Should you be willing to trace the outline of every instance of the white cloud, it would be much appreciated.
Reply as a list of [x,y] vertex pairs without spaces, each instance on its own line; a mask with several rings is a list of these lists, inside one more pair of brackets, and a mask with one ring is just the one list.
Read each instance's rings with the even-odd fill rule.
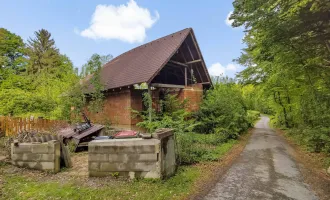
[[231,28],[231,26],[234,21],[235,20],[231,20],[229,19],[230,17],[233,13],[233,11],[230,11],[227,16],[225,20],[226,25],[230,26]]
[[240,66],[236,65],[237,64],[229,63],[228,65],[224,66],[222,65],[218,62],[211,65],[208,69],[209,72],[211,76],[218,76],[223,75],[221,76],[226,76],[226,73],[230,72],[231,73],[235,73],[239,71],[241,69]]
[[80,35],[88,38],[97,39],[116,39],[131,43],[139,42],[139,43],[143,42],[146,37],[146,30],[152,27],[155,22],[159,19],[159,13],[155,10],[155,16],[152,16],[147,8],[143,8],[138,5],[134,0],[130,0],[126,5],[113,6],[115,5],[97,5],[95,11],[93,15],[90,23],[90,27],[80,32]]
[[231,63],[226,66],[226,70],[233,71],[237,71],[238,68],[235,64]]

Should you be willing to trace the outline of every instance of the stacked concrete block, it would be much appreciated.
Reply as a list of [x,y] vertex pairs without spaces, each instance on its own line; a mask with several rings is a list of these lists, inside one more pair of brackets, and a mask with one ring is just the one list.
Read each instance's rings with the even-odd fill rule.
[[57,173],[56,172],[60,171],[60,144],[57,140],[53,140],[45,143],[38,143],[40,142],[32,143],[19,143],[15,142],[11,144],[11,154],[12,164],[20,167],[24,167],[32,169],[35,169]]
[[133,178],[163,178],[172,175],[175,171],[175,159],[174,140],[172,131],[170,129],[171,134],[169,134],[165,137],[161,137],[161,132],[156,133],[156,138],[150,139],[135,138],[131,139],[96,140],[89,143],[89,176],[121,176]]

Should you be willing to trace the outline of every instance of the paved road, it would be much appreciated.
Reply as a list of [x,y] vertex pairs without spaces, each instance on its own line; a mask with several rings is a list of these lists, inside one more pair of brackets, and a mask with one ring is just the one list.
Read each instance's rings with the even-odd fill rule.
[[261,120],[257,123],[249,142],[240,156],[226,173],[205,198],[206,200],[221,199],[232,200],[253,199],[286,199],[309,200],[318,199],[307,184],[303,183],[302,177],[295,161],[291,158],[290,153],[294,151],[268,126],[269,118],[265,117],[261,117]]

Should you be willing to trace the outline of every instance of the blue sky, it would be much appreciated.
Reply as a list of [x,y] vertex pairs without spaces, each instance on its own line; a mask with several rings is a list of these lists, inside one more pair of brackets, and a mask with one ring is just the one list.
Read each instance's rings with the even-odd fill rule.
[[210,73],[214,75],[221,73],[233,77],[235,73],[243,69],[231,60],[238,57],[243,47],[242,40],[244,34],[242,29],[229,27],[227,17],[233,9],[231,0],[206,0],[202,1],[180,0],[111,0],[103,1],[72,0],[68,1],[54,0],[5,1],[0,0],[1,5],[0,20],[0,26],[19,35],[26,41],[29,37],[33,37],[34,31],[44,28],[51,32],[58,48],[71,59],[76,67],[81,67],[93,53],[110,54],[117,56],[130,49],[163,36],[189,27],[193,28]]

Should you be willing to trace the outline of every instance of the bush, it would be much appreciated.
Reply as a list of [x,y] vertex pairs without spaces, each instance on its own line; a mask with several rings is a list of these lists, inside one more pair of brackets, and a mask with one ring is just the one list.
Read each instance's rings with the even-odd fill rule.
[[234,140],[230,140],[224,137],[223,134],[209,134],[187,133],[176,133],[176,136],[178,148],[178,155],[179,163],[184,164],[191,164],[200,162],[205,161],[214,161],[219,159],[219,157],[229,150],[231,146],[235,143]]
[[[174,129],[174,132],[191,132],[197,124],[193,118],[191,118],[191,113],[186,111],[186,107],[187,101],[182,101],[178,99],[176,95],[169,94],[165,95],[165,100],[160,102],[160,107],[163,109],[159,112],[157,112],[153,109],[150,109],[149,105],[151,104],[151,98],[148,93],[144,93],[143,101],[146,108],[149,108],[145,111],[140,112],[132,110],[136,115],[141,117],[144,120],[136,125],[145,129],[150,133],[154,132],[157,128],[170,128]],[[149,114],[151,111],[151,120]]]
[[237,134],[244,132],[249,127],[249,123],[247,117],[247,112],[245,107],[241,93],[237,85],[233,83],[217,83],[214,88],[208,91],[200,107],[200,109],[197,113],[197,120],[199,123],[197,127],[196,126],[196,131],[202,133],[218,133],[223,132],[224,134],[228,134],[233,135],[227,137],[237,138]]
[[247,119],[250,127],[253,127],[255,122],[259,119],[260,115],[260,112],[259,111],[249,110],[247,112]]
[[297,143],[301,145],[306,146],[307,150],[311,151],[312,152],[317,152],[317,153],[321,152],[330,153],[330,128],[322,127],[317,127],[313,128],[309,127],[304,127],[306,128],[294,129],[290,129],[288,132],[289,136],[294,139]]

